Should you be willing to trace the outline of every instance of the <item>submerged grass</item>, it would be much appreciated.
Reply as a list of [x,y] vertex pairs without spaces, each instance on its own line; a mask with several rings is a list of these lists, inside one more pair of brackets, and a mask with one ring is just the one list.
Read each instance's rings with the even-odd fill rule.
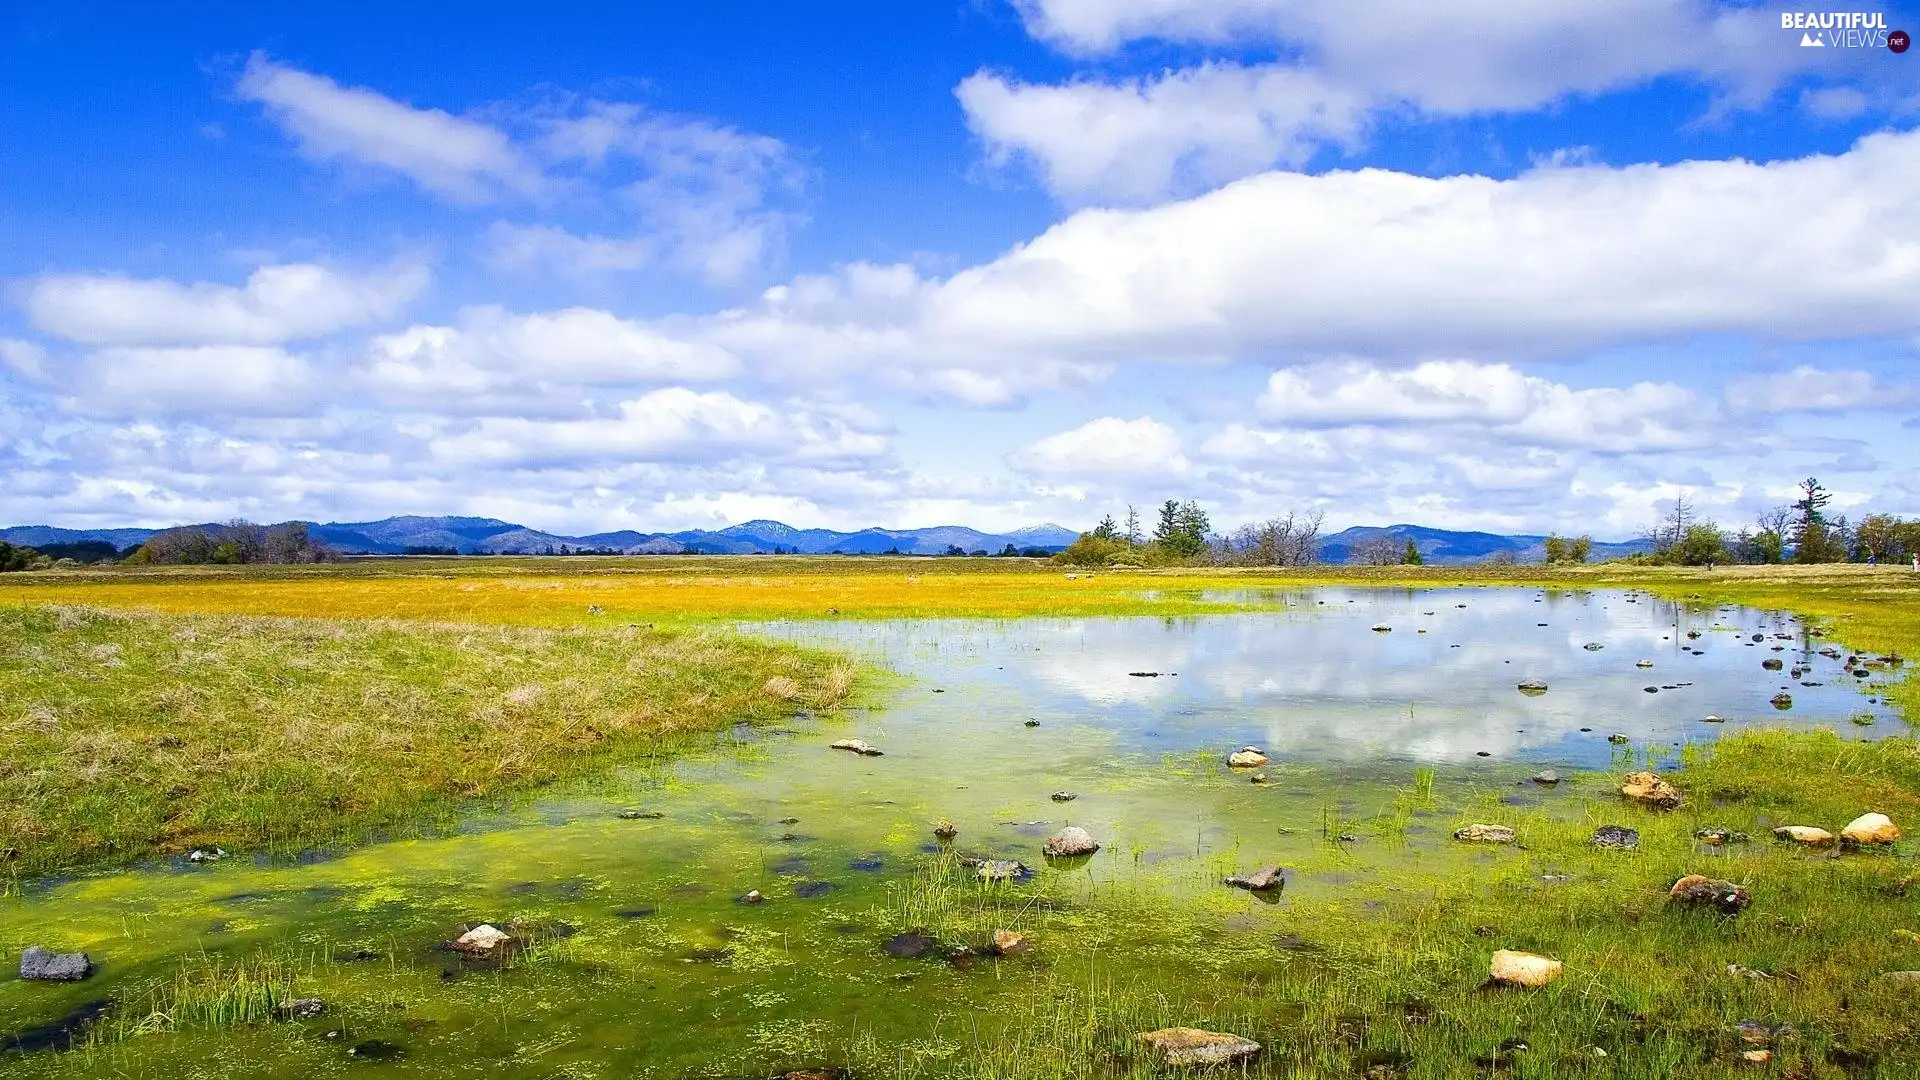
[[[1219,886],[1197,896],[1149,873],[1095,890],[1067,875],[1049,875],[1029,889],[982,885],[949,857],[898,886],[883,914],[894,928],[921,928],[947,942],[977,943],[1002,926],[1027,934],[1038,957],[1000,962],[1034,975],[943,1034],[962,1049],[936,1062],[904,1052],[872,1032],[838,1049],[860,1075],[988,1078],[1143,1077],[1161,1072],[1136,1035],[1161,1026],[1196,1026],[1254,1037],[1267,1051],[1244,1072],[1263,1077],[1728,1077],[1750,1073],[1739,1022],[1763,1024],[1775,1075],[1806,1077],[1920,1076],[1920,1024],[1911,1011],[1912,986],[1881,975],[1920,967],[1916,869],[1907,853],[1812,851],[1770,842],[1767,829],[1786,822],[1838,827],[1868,808],[1920,821],[1920,746],[1905,738],[1858,745],[1827,734],[1737,734],[1675,775],[1690,797],[1681,810],[1659,813],[1623,803],[1608,777],[1575,778],[1584,793],[1523,810],[1490,790],[1434,790],[1430,775],[1415,778],[1391,808],[1371,820],[1345,822],[1363,842],[1293,869],[1306,883],[1267,903]],[[1751,888],[1754,907],[1734,919],[1670,904],[1668,886],[1688,872],[1727,878]],[[1539,992],[1487,986],[1491,952],[1504,948],[1542,953],[1566,962],[1567,976]],[[1514,826],[1520,843],[1458,859],[1460,845],[1438,838],[1469,820]],[[1388,857],[1367,844],[1392,839],[1410,813],[1431,825],[1426,843]],[[1588,836],[1608,822],[1640,830],[1638,851],[1596,849]],[[1752,833],[1753,842],[1713,848],[1694,839],[1706,824]],[[1340,885],[1315,887],[1311,879],[1333,867],[1342,871]]]
[[662,749],[677,738],[843,702],[851,690],[855,669],[828,654],[726,634],[626,627],[539,629],[217,616],[175,617],[45,606],[0,609],[0,843],[14,874],[37,874],[81,864],[214,847],[298,849],[434,820],[452,820],[478,800],[508,796]]

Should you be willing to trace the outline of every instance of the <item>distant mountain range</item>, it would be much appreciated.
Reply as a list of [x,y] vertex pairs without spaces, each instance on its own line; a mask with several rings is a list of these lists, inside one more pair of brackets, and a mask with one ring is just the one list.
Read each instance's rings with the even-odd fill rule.
[[[956,526],[900,530],[872,528],[852,532],[796,528],[776,521],[754,520],[722,529],[651,533],[626,530],[570,537],[491,518],[403,516],[367,522],[308,524],[315,537],[346,554],[456,553],[461,554],[555,554],[585,550],[630,554],[830,554],[885,554],[940,555],[955,549],[999,555],[1010,544],[1018,551],[1056,552],[1074,541],[1076,532],[1050,523],[997,534]],[[1384,539],[1401,548],[1410,537],[1430,565],[1478,563],[1505,551],[1520,563],[1543,560],[1545,536],[1453,531],[1403,524],[1385,527],[1354,527],[1321,538],[1321,556],[1326,563],[1348,563],[1362,543]],[[0,528],[0,540],[33,547],[96,540],[127,548],[143,543],[159,530],[141,529],[76,530],[44,526]],[[1590,559],[1599,561],[1648,550],[1643,540],[1618,543],[1594,542]]]
[[[748,554],[784,552],[806,554],[945,554],[954,546],[965,552],[1000,553],[1010,544],[1017,550],[1057,551],[1073,542],[1078,534],[1054,524],[1037,525],[997,535],[955,525],[903,530],[871,528],[853,532],[796,528],[776,521],[756,520],[713,531],[694,530],[666,533],[645,533],[628,530],[579,536],[559,535],[492,518],[402,516],[367,522],[306,523],[315,537],[345,554],[457,553],[462,554],[554,554],[584,550],[631,554]],[[0,540],[31,547],[101,539],[123,548],[142,544],[159,530],[139,529],[74,530],[47,526],[0,528]]]
[[[1405,524],[1384,527],[1354,527],[1321,538],[1321,558],[1328,563],[1345,563],[1351,561],[1362,543],[1383,539],[1402,549],[1407,539],[1413,539],[1426,564],[1457,565],[1484,561],[1503,552],[1510,553],[1517,562],[1544,562],[1546,536],[1525,534],[1511,535],[1469,531],[1452,531]],[[1651,545],[1641,539],[1622,542],[1592,542],[1588,561],[1599,562],[1651,550]]]

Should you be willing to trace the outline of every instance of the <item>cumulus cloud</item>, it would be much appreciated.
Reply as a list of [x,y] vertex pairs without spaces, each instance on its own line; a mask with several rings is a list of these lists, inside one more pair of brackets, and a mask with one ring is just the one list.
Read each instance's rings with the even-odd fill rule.
[[617,317],[603,310],[580,307],[520,315],[489,307],[466,310],[457,326],[419,325],[373,338],[355,372],[373,395],[391,402],[428,401],[443,409],[460,409],[467,401],[507,408],[516,400],[530,405],[544,387],[567,395],[589,387],[723,379],[740,373],[739,360],[720,346],[674,337],[644,323]]
[[1365,118],[1364,100],[1313,73],[1271,66],[1252,68],[1231,64],[1207,64],[1196,68],[1119,82],[1080,81],[1059,85],[1024,83],[996,73],[979,72],[963,81],[956,91],[971,127],[996,165],[1022,158],[1033,161],[1053,191],[1144,202],[1167,191],[1201,189],[1276,165],[1303,166],[1325,143],[1353,143]]
[[[971,124],[996,158],[1025,157],[1036,163],[1052,189],[1062,196],[1137,199],[1305,159],[1318,144],[1350,144],[1369,112],[1405,109],[1431,117],[1537,109],[1569,95],[1602,93],[1674,75],[1711,85],[1728,100],[1755,104],[1789,72],[1818,61],[1781,34],[1771,12],[1720,7],[1704,0],[1628,0],[1606,4],[1553,0],[1517,5],[1477,0],[1389,0],[1359,9],[1341,0],[1018,0],[1029,33],[1071,53],[1099,55],[1143,38],[1206,46],[1257,43],[1280,48],[1288,59],[1249,70],[1211,64],[1146,79],[1113,82],[1082,78],[1056,86],[1019,86],[983,72],[962,84],[960,95]],[[1123,117],[1152,133],[1150,139],[1116,140],[1108,127],[1087,120]],[[1129,158],[1145,150],[1147,173],[1165,182],[1156,189],[1126,171]],[[1164,168],[1166,162],[1194,164],[1189,169]]]
[[18,376],[35,381],[45,381],[50,375],[46,350],[39,343],[15,339],[0,338],[0,365]]
[[170,413],[205,416],[261,414],[272,415],[301,415],[324,408],[330,395],[307,360],[271,346],[204,345],[187,347],[111,347],[89,353],[70,365],[57,384],[77,411],[115,415],[162,416]]
[[762,303],[708,319],[701,331],[741,356],[801,372],[900,365],[919,370],[1023,371],[1042,364],[1105,366],[1128,362],[1290,361],[1332,354],[1397,360],[1469,355],[1498,360],[1564,355],[1604,345],[1725,333],[1795,340],[1920,332],[1920,261],[1912,257],[1920,232],[1920,132],[1869,135],[1843,154],[1759,164],[1738,160],[1616,167],[1548,167],[1503,180],[1474,176],[1428,178],[1376,169],[1315,175],[1263,173],[1193,199],[1141,210],[1085,209],[994,260],[941,279],[923,278],[910,268],[857,265],[769,291]]
[[1744,375],[1726,386],[1725,399],[1730,408],[1743,413],[1828,413],[1858,410],[1906,409],[1920,403],[1920,385],[1910,384],[1888,385],[1870,373],[1856,370],[1826,370],[1803,364],[1785,373]]
[[260,266],[240,287],[210,282],[184,284],[167,279],[140,279],[107,275],[46,275],[27,282],[21,303],[33,325],[42,332],[87,345],[157,346],[219,344],[267,345],[320,336],[393,317],[426,288],[431,276],[422,264],[405,264],[355,277],[313,263]]
[[1295,425],[1316,426],[1453,424],[1482,427],[1506,441],[1536,445],[1577,447],[1604,452],[1637,452],[1707,446],[1720,440],[1713,417],[1692,392],[1671,383],[1642,382],[1630,386],[1578,389],[1525,373],[1509,365],[1454,361],[1429,361],[1406,370],[1388,370],[1356,363],[1274,372],[1257,405],[1266,416]]
[[1012,455],[1011,462],[1024,471],[1047,477],[1129,478],[1177,475],[1186,471],[1190,465],[1182,452],[1181,438],[1171,427],[1144,415],[1131,421],[1108,416],[1037,440]]
[[532,467],[562,463],[573,464],[630,461],[724,461],[744,454],[800,460],[865,460],[885,454],[886,439],[853,430],[832,418],[780,412],[762,403],[743,400],[725,391],[701,392],[672,386],[618,404],[616,416],[549,422],[508,417],[488,417],[464,430],[432,439],[432,455],[445,462]]

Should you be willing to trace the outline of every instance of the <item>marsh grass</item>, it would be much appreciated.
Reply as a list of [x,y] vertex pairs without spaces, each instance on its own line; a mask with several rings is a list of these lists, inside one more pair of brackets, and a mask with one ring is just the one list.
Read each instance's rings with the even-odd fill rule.
[[660,625],[768,620],[1115,615],[1190,615],[1284,608],[1300,589],[1326,585],[1410,589],[1464,586],[1641,589],[1669,599],[1797,611],[1842,625],[1851,647],[1888,652],[1913,639],[1913,615],[1920,610],[1920,576],[1902,568],[1849,565],[1723,567],[1713,570],[1611,563],[1588,566],[1514,566],[1344,567],[1071,571],[1036,560],[851,557],[644,557],[368,559],[306,567],[109,567],[13,574],[0,578],[0,604],[64,603],[167,611],[558,626],[633,620]]
[[312,964],[302,965],[276,958],[259,958],[230,965],[214,958],[200,957],[186,962],[174,978],[156,985],[142,997],[125,1002],[118,1011],[117,1026],[101,1033],[102,1038],[118,1038],[184,1029],[220,1029],[283,1019],[287,1005],[300,996],[295,989],[297,970],[311,974]]
[[[1001,926],[1029,935],[1035,954],[998,962],[1001,971],[1025,973],[995,1005],[940,1035],[961,1048],[947,1057],[908,1053],[868,1032],[839,1050],[862,1074],[983,1078],[1145,1077],[1156,1070],[1137,1048],[1136,1033],[1173,1024],[1227,1030],[1262,1041],[1268,1051],[1245,1072],[1263,1077],[1676,1077],[1749,1075],[1733,1025],[1747,1019],[1792,1029],[1773,1043],[1778,1075],[1807,1077],[1920,1076],[1920,1032],[1912,1019],[1910,991],[1878,974],[1920,967],[1914,863],[1904,852],[1811,852],[1767,841],[1770,825],[1791,821],[1837,827],[1868,808],[1920,821],[1920,747],[1905,738],[1860,745],[1829,734],[1735,734],[1711,752],[1694,751],[1679,779],[1690,801],[1676,812],[1650,812],[1619,800],[1610,775],[1569,777],[1582,794],[1525,808],[1506,805],[1495,791],[1437,783],[1423,770],[1374,817],[1345,819],[1339,826],[1383,838],[1400,836],[1415,811],[1448,823],[1482,820],[1516,827],[1519,845],[1470,852],[1440,837],[1411,859],[1363,844],[1310,857],[1300,871],[1360,867],[1344,885],[1288,890],[1275,904],[1144,869],[1095,889],[1070,875],[1044,874],[1029,886],[982,885],[952,856],[937,857],[892,891],[882,916],[889,927],[925,929],[944,942],[976,943]],[[1753,890],[1754,907],[1735,919],[1673,907],[1667,887],[1686,872],[1729,878]],[[1489,956],[1501,947],[1539,952],[1565,961],[1568,976],[1539,992],[1488,988]],[[1593,848],[1591,831],[1612,822],[1641,830],[1640,849],[1624,853]],[[1753,833],[1754,842],[1713,849],[1693,835],[1707,823]]]
[[838,706],[852,693],[856,670],[828,654],[727,634],[628,627],[545,629],[219,616],[175,617],[51,606],[0,610],[0,848],[10,852],[7,868],[18,875],[200,848],[292,852],[439,822],[550,783],[682,748],[684,742],[736,723],[765,723],[800,710]]

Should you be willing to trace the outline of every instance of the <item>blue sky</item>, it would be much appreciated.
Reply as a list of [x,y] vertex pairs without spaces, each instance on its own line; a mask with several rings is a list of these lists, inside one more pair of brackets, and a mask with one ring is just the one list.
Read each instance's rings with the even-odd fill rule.
[[[1193,496],[1225,524],[1320,508],[1333,525],[1388,522],[1626,536],[1678,492],[1734,527],[1819,474],[1848,512],[1919,513],[1920,53],[1892,54],[1878,31],[1814,30],[1820,49],[1781,23],[1798,5],[1697,0],[1378,0],[970,0],[951,4],[484,5],[451,19],[440,5],[340,4],[314,15],[262,5],[9,4],[0,19],[0,520],[81,526],[471,512],[567,531],[709,527],[764,515],[804,526],[1089,524],[1107,511]],[[1920,28],[1913,7],[1860,7],[1888,28]]]

